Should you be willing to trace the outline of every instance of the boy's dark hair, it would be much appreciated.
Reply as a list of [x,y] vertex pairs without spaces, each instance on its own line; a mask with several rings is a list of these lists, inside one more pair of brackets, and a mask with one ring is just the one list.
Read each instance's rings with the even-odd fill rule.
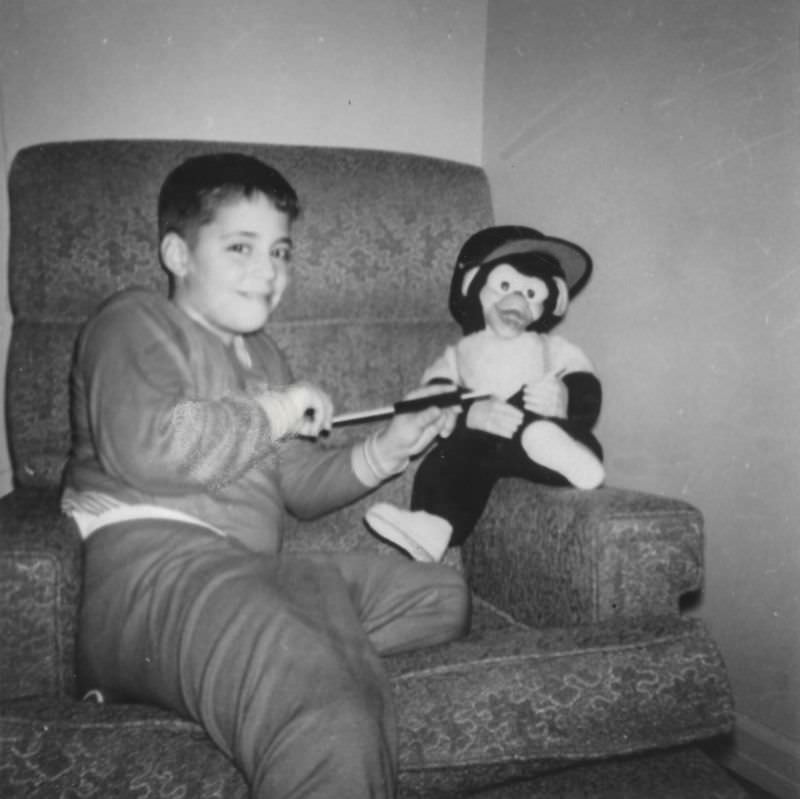
[[269,199],[279,211],[286,213],[292,221],[299,215],[300,209],[297,194],[291,185],[277,170],[254,157],[242,153],[225,152],[191,157],[174,169],[164,181],[158,198],[158,224],[159,242],[170,232],[176,233],[189,242],[193,240],[198,229],[212,220],[218,208],[227,201],[260,193]]

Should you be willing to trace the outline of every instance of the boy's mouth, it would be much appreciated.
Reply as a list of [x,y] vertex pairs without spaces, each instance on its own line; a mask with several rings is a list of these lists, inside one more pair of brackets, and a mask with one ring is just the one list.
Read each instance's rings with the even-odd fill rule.
[[271,300],[272,294],[270,291],[260,290],[251,291],[245,290],[241,290],[236,293],[249,300],[258,299],[265,301],[268,305]]

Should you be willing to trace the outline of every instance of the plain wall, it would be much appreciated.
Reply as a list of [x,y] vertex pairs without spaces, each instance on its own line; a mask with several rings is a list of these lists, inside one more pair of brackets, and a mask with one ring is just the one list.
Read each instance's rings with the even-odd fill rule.
[[[487,0],[435,0],[303,0],[227,0],[0,0],[0,156],[6,172],[17,149],[44,141],[95,138],[182,138],[360,147],[412,152],[479,164],[481,156],[483,74]],[[3,191],[0,210],[0,357],[4,363],[11,320],[6,299],[7,199]],[[4,432],[0,427],[0,495],[11,488]]]
[[730,671],[738,707],[736,765],[791,796],[800,795],[800,753],[798,645],[800,641],[800,493],[798,461],[800,446],[800,314],[800,231],[798,113],[798,4],[789,0],[535,0],[495,0],[489,5],[484,121],[484,157],[499,221],[527,224],[581,243],[595,258],[595,274],[584,293],[575,300],[560,331],[584,347],[595,360],[604,383],[604,409],[598,433],[607,451],[609,483],[687,498],[703,511],[707,527],[705,591],[693,611],[703,617],[720,645]]

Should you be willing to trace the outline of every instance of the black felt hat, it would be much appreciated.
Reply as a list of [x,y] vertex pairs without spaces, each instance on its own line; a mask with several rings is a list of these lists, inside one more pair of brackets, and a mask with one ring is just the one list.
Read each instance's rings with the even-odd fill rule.
[[453,316],[460,324],[464,321],[466,294],[464,287],[464,278],[475,268],[485,264],[494,263],[506,256],[540,253],[551,256],[557,261],[563,273],[571,298],[583,288],[591,275],[592,263],[590,256],[581,248],[573,243],[546,235],[537,230],[526,226],[506,225],[486,228],[472,235],[463,246],[458,256],[451,284],[449,306]]

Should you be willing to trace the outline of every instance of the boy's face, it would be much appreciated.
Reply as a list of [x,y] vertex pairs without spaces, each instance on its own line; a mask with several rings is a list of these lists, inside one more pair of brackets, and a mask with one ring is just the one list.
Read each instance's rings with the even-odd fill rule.
[[191,245],[175,233],[166,234],[162,243],[162,257],[166,267],[175,277],[174,300],[187,314],[216,333],[228,344],[235,335],[252,332],[263,327],[272,311],[277,305],[288,283],[288,267],[292,252],[291,223],[287,214],[277,209],[265,195],[258,193],[248,198],[244,197],[230,201],[219,207],[212,221],[198,228],[195,241]]

